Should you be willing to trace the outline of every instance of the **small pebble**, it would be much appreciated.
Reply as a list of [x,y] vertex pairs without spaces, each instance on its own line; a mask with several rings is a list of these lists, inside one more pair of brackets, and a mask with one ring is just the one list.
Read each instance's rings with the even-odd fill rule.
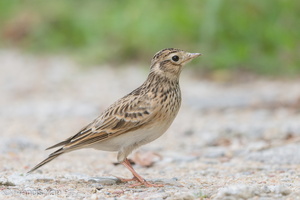
[[111,185],[116,184],[122,182],[118,179],[113,177],[96,177],[88,179],[88,182],[97,183],[104,185]]

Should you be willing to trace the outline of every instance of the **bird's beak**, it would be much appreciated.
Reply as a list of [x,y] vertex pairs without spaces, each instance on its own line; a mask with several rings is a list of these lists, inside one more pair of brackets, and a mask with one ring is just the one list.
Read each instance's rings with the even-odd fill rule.
[[185,64],[192,60],[193,59],[198,57],[202,55],[201,53],[188,53],[187,52],[186,57],[183,63],[184,64]]
[[189,59],[193,59],[202,55],[201,53],[188,53],[188,55]]

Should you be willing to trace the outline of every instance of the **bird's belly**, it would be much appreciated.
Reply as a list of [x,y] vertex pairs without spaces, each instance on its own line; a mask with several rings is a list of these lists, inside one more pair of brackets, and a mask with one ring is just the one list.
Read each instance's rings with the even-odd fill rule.
[[109,138],[100,142],[91,145],[90,147],[93,148],[100,150],[107,151],[118,151],[129,146],[135,146],[136,148],[140,146],[148,143],[151,142],[159,137],[167,130],[171,123],[166,123],[154,126],[150,128],[139,129],[131,132],[125,133],[115,137]]

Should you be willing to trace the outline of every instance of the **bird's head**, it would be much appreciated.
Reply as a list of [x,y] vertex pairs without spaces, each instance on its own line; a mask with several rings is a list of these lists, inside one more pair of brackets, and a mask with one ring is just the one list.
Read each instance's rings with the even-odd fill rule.
[[150,71],[156,74],[157,74],[168,77],[169,78],[174,78],[178,79],[183,66],[190,61],[195,58],[203,54],[198,53],[191,53],[183,51],[178,49],[172,48],[168,48],[160,51],[155,54],[151,61],[151,67]]

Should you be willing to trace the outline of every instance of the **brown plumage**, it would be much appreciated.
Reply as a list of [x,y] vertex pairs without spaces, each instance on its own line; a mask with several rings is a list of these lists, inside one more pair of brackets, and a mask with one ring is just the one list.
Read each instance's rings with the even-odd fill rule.
[[118,151],[117,159],[121,163],[133,173],[133,180],[137,180],[142,184],[148,186],[158,186],[148,182],[136,173],[128,161],[127,156],[135,149],[160,137],[170,126],[177,114],[181,103],[181,94],[179,84],[179,78],[183,65],[202,54],[196,53],[190,53],[177,49],[169,48],[160,51],[154,55],[151,61],[150,72],[145,82],[139,87],[127,95],[117,101],[108,108],[98,117],[92,122],[82,129],[76,134],[59,143],[52,146],[46,149],[61,147],[56,151],[49,155],[49,157],[30,170],[29,173],[35,170],[64,153],[83,148],[93,148],[106,151]]

